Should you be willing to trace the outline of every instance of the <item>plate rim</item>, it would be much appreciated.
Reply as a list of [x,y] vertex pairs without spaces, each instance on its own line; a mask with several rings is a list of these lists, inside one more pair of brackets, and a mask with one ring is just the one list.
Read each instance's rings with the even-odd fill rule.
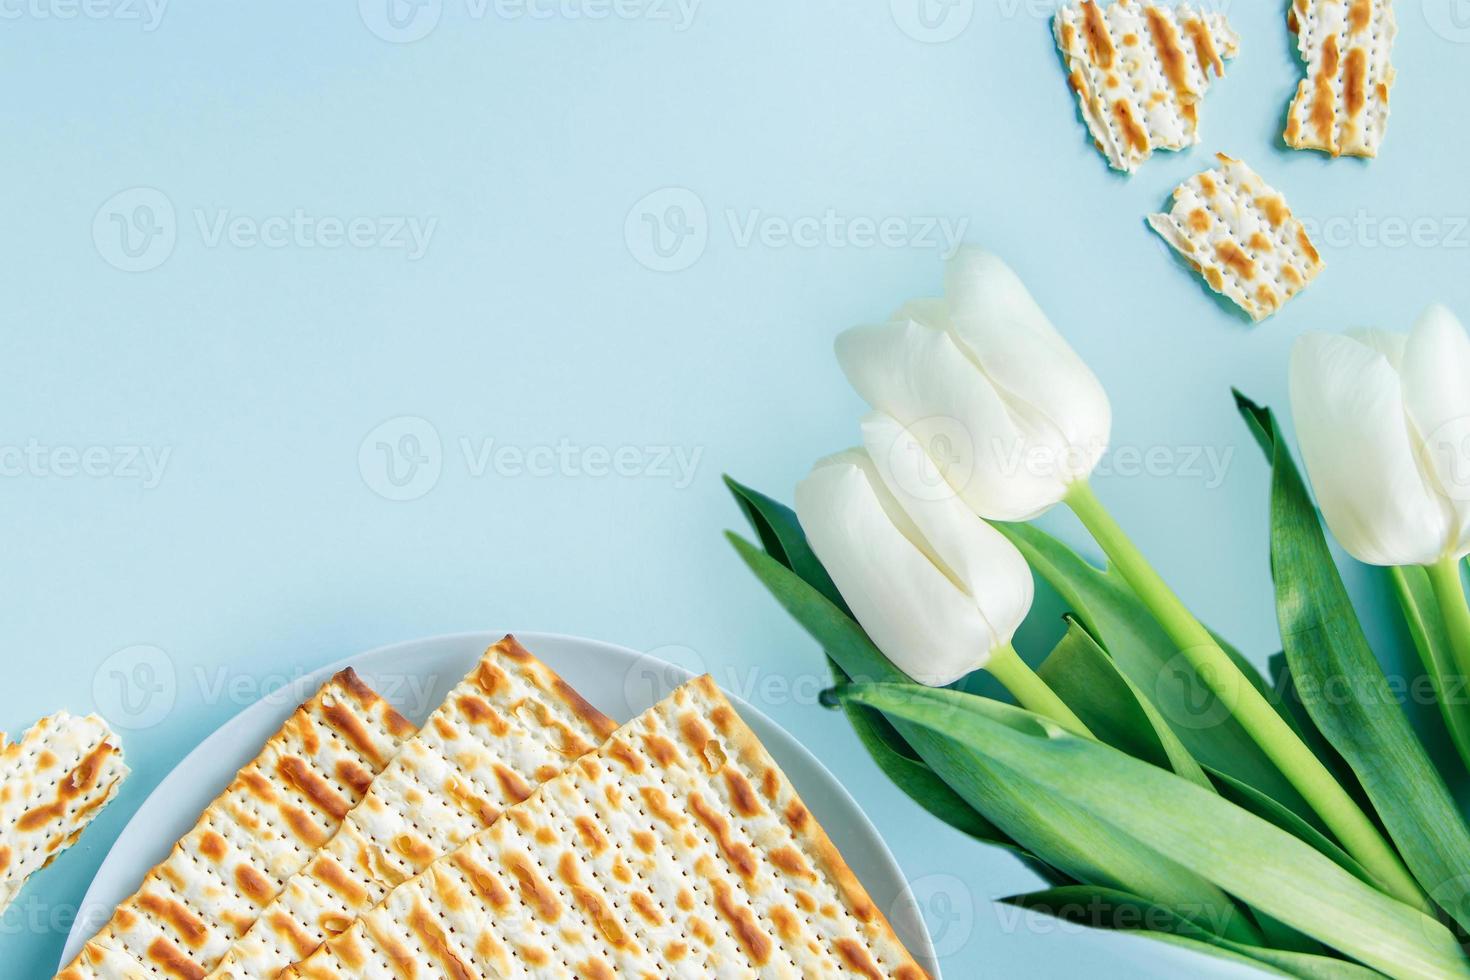
[[[413,650],[440,644],[480,642],[487,648],[504,636],[512,635],[533,651],[540,640],[603,651],[616,656],[655,665],[684,680],[697,676],[686,668],[623,645],[574,634],[546,631],[465,630],[391,642],[338,659],[293,679],[293,683],[314,692],[333,674],[370,658],[377,659],[399,653],[411,656]],[[752,718],[784,739],[786,746],[827,783],[826,789],[835,794],[835,803],[857,817],[857,830],[875,841],[874,863],[906,892],[910,885],[901,865],[869,816],[844,785],[803,742],[759,708],[721,686],[722,692],[747,719]],[[83,911],[103,902],[94,897],[105,870],[136,826],[141,827],[155,801],[162,801],[197,756],[204,756],[218,743],[227,743],[232,729],[271,706],[273,693],[266,693],[221,722],[163,776],[134,811],[97,866],[78,908]],[[926,922],[913,903],[908,901],[910,934],[903,938],[911,954],[938,980],[940,976],[935,948]],[[106,919],[96,922],[80,913],[69,930],[57,968],[64,969]],[[805,800],[810,794],[797,789]]]

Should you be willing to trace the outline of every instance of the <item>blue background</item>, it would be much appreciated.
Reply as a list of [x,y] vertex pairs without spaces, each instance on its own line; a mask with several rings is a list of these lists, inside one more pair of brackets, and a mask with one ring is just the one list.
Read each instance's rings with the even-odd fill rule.
[[[942,251],[922,231],[938,218],[1007,256],[1112,393],[1116,446],[1165,449],[1169,472],[1100,475],[1097,490],[1200,614],[1261,661],[1278,646],[1265,554],[1265,469],[1229,401],[1231,384],[1284,409],[1286,352],[1301,330],[1370,324],[1403,329],[1433,299],[1470,314],[1466,180],[1470,12],[1461,0],[1403,1],[1394,112],[1382,158],[1370,164],[1283,151],[1276,136],[1299,73],[1279,4],[1230,4],[1243,50],[1203,105],[1203,146],[1152,160],[1131,180],[1111,174],[1085,137],[1049,34],[1049,4],[1012,0],[953,6],[934,34],[915,27],[913,0],[703,0],[686,24],[673,6],[624,0],[617,15],[432,0],[396,30],[380,3],[173,3],[153,23],[119,0],[68,20],[68,0],[0,4],[4,207],[0,446],[33,450],[0,479],[8,538],[0,568],[6,663],[0,725],[13,732],[63,706],[123,721],[134,777],[82,842],[33,883],[3,921],[5,975],[48,975],[89,878],[137,804],[188,749],[257,695],[323,663],[396,640],[475,628],[540,629],[597,636],[708,669],[799,735],[853,791],[886,836],[925,903],[948,976],[1163,976],[1215,966],[1162,947],[1021,918],[988,901],[1035,883],[1011,858],[971,845],[887,787],[839,718],[812,704],[824,676],[816,648],[761,592],[719,536],[740,520],[718,479],[722,470],[784,498],[815,456],[852,443],[860,407],[829,354],[834,333],[938,288]],[[1245,158],[1323,230],[1327,272],[1280,315],[1258,328],[1212,298],[1142,223],[1216,149]],[[299,211],[311,220],[369,218],[373,247],[331,247],[331,226],[278,245],[248,245],[248,230]],[[1347,569],[1385,662],[1413,665],[1375,574]],[[830,213],[842,221],[895,219],[901,244],[868,244],[861,222],[802,245],[778,234]],[[434,225],[423,255],[378,239],[398,217]],[[1044,601],[1022,636],[1027,653],[1044,653],[1059,611]],[[536,469],[473,462],[485,441],[531,452]],[[667,260],[654,251],[645,219],[694,232]],[[160,481],[133,476],[133,452],[169,453]],[[591,447],[625,448],[623,474],[601,475]],[[1229,462],[1221,482],[1185,462],[1205,448]],[[665,449],[699,457],[690,482],[659,464]],[[92,448],[97,476],[67,475],[67,451]],[[1445,742],[1431,711],[1417,714],[1437,751]],[[243,219],[233,241],[211,235],[220,219]],[[1080,544],[1077,528],[1057,514],[1045,523]],[[130,259],[116,221],[133,222]],[[753,216],[769,234],[744,237]]]

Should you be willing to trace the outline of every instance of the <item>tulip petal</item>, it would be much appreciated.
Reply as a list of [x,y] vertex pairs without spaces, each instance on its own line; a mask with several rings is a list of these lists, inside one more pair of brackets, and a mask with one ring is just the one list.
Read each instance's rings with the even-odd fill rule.
[[1111,405],[1098,379],[1054,327],[1019,277],[998,256],[971,245],[959,250],[946,269],[946,296],[951,318],[951,329],[962,349],[989,378],[1031,439],[1070,456],[1066,482],[1087,477],[1108,447],[1111,427]]
[[[812,547],[865,632],[895,665],[919,683],[937,687],[949,684],[985,664],[998,641],[971,598],[912,543],[917,529],[903,518],[896,501],[883,501],[886,492],[865,453],[853,451],[822,460],[796,489],[796,513]],[[894,522],[896,510],[908,533]]]
[[[858,327],[842,333],[835,342],[838,361],[854,388],[873,408],[888,414],[921,438],[929,455],[945,464],[944,473],[971,508],[987,519],[1011,521],[1030,520],[1061,500],[1068,485],[1056,471],[1056,455],[1045,448],[1038,450],[1027,438],[998,392],[962,352],[945,330],[917,319],[902,319],[886,325]],[[903,312],[910,315],[932,312],[911,303]]]
[[1396,372],[1401,373],[1403,359],[1408,339],[1405,334],[1377,329],[1359,329],[1346,332],[1348,336],[1384,356]]
[[1009,643],[1030,609],[1035,592],[1031,571],[1018,549],[1001,533],[976,515],[945,481],[939,467],[916,436],[890,416],[874,412],[865,419],[862,427],[869,458],[884,486],[912,522],[921,538],[912,541],[968,593],[988,623],[997,643]]
[[1470,552],[1470,338],[1455,315],[1445,307],[1436,305],[1425,312],[1410,333],[1402,362],[1402,380],[1408,412],[1420,441],[1421,463],[1431,482],[1457,516],[1448,552],[1459,558]]
[[1291,356],[1291,401],[1303,457],[1324,516],[1338,541],[1358,560],[1375,565],[1429,564],[1441,557],[1450,528],[1449,512],[1439,495],[1427,485],[1419,469],[1398,375],[1384,353],[1349,336],[1314,333],[1299,337]]

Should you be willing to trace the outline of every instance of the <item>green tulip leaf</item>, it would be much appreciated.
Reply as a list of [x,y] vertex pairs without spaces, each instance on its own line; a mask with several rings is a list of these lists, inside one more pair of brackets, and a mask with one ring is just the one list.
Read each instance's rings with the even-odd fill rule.
[[1423,662],[1452,740],[1463,761],[1470,767],[1470,702],[1467,698],[1466,680],[1455,666],[1444,619],[1426,570],[1420,567],[1393,567],[1388,572],[1414,644]]
[[768,554],[791,570],[846,614],[850,613],[835,584],[813,551],[793,509],[726,476],[724,480]]
[[[835,692],[838,699],[869,705],[891,718],[925,727],[982,757],[1003,778],[1024,780],[1069,799],[1116,835],[1146,842],[1157,854],[1187,868],[1258,909],[1331,948],[1396,978],[1470,978],[1470,968],[1454,935],[1439,922],[1369,886],[1306,843],[1265,820],[1178,776],[1094,741],[1076,737],[1037,716],[961,692],[887,683],[858,685]],[[1152,893],[1124,887],[1132,895]],[[1199,924],[1201,916],[1183,916]]]
[[[1022,552],[1035,572],[1054,588],[1127,677],[1155,705],[1193,758],[1203,765],[1227,773],[1279,801],[1316,825],[1315,813],[1195,671],[1162,630],[1150,612],[1117,573],[1098,569],[1063,543],[1029,524],[996,524]],[[1251,682],[1270,698],[1270,690],[1259,671],[1223,641],[1220,646],[1238,663]]]
[[1290,976],[1352,980],[1381,977],[1380,973],[1355,963],[1324,955],[1320,946],[1310,951],[1289,950],[1238,943],[1218,936],[1140,897],[1114,890],[1074,884],[1001,899],[1002,903],[1040,913],[1074,924],[1092,928],[1134,932],[1154,938],[1186,938],[1191,940],[1190,948],[1208,955],[1224,950],[1231,954],[1228,958],[1246,957],[1254,965]]
[[1372,876],[1350,855],[1335,842],[1287,808],[1252,787],[1216,770],[1208,770],[1219,792],[1226,799],[1301,839],[1366,883],[1374,884]]
[[[929,767],[963,799],[1024,850],[1072,879],[1107,885],[1145,895],[1188,916],[1212,913],[1229,923],[1231,937],[1247,943],[1259,938],[1255,927],[1241,915],[1226,915],[1234,903],[1219,889],[1136,840],[1112,832],[1064,791],[1039,787],[1024,777],[998,772],[985,755],[923,726],[890,718],[899,732]],[[854,681],[905,682],[909,679],[881,654],[858,624],[787,567],[736,534],[728,534],[734,548],[764,586]]]
[[1225,940],[1207,941],[1169,933],[1139,933],[1154,939],[1242,965],[1248,965],[1275,975],[1300,978],[1304,980],[1372,980],[1383,977],[1383,973],[1347,961],[1315,955],[1250,946]]
[[1068,616],[1068,630],[1058,645],[1037,672],[1100,740],[1141,759],[1170,770],[1208,789],[1209,779],[1156,708],[1077,621]]
[[1301,700],[1318,728],[1354,771],[1393,842],[1425,891],[1463,927],[1470,930],[1470,833],[1448,789],[1405,717],[1359,623],[1328,547],[1318,515],[1271,412],[1236,394],[1238,407],[1272,460],[1271,525],[1271,564],[1276,586],[1278,617],[1286,658]]

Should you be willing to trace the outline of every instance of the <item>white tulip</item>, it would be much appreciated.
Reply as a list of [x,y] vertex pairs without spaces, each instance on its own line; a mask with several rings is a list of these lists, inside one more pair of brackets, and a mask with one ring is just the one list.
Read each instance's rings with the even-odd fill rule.
[[796,511],[813,549],[860,624],[889,659],[915,681],[931,686],[945,686],[986,665],[998,650],[1006,649],[1030,607],[1034,593],[1030,571],[1016,547],[952,496],[911,495],[906,489],[925,466],[910,435],[892,419],[869,419],[870,440],[886,437],[905,446],[890,445],[877,461],[859,449],[822,459],[796,489]]
[[1304,460],[1326,521],[1343,547],[1358,560],[1375,565],[1429,565],[1470,554],[1470,338],[1450,310],[1438,305],[1427,310],[1408,335],[1366,331],[1343,335],[1312,333],[1298,339],[1291,360],[1291,402]]
[[1110,403],[1098,380],[1055,329],[1015,273],[997,257],[978,248],[965,247],[951,261],[946,272],[946,299],[917,301],[904,306],[887,325],[858,327],[841,334],[836,344],[838,360],[851,383],[872,407],[891,416],[913,433],[942,466],[944,478],[975,512],[991,520],[1018,521],[1033,519],[1063,499],[1072,484],[1088,477],[1107,448],[1111,423]]

